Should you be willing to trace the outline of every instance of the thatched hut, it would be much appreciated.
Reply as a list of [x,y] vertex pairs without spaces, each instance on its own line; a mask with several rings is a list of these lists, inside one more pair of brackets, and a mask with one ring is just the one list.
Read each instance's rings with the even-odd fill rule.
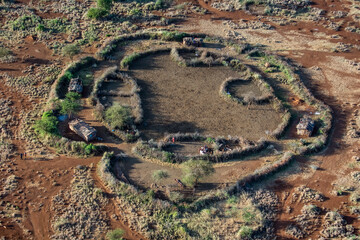
[[190,46],[201,47],[203,44],[203,39],[201,38],[194,38],[190,37],[187,37],[183,38],[183,45]]
[[83,85],[81,80],[78,76],[78,78],[72,78],[70,81],[68,89],[69,92],[75,92],[81,94],[83,90]]
[[297,133],[298,135],[310,137],[314,129],[315,123],[314,125],[314,121],[310,116],[306,115],[300,119],[300,120],[296,127],[297,129]]
[[78,135],[86,141],[88,142],[96,138],[96,129],[92,127],[85,122],[79,119],[75,119],[69,122],[69,128]]

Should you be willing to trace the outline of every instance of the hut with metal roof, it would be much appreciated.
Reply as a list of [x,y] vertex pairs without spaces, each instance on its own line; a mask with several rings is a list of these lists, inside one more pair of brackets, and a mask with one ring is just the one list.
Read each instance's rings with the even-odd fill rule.
[[301,136],[305,136],[310,137],[312,134],[314,129],[315,123],[314,125],[314,120],[309,116],[308,115],[304,115],[300,120],[296,127],[297,129],[297,134]]
[[75,119],[69,122],[69,128],[78,135],[86,141],[88,142],[96,138],[96,129],[92,127],[82,120],[78,119]]

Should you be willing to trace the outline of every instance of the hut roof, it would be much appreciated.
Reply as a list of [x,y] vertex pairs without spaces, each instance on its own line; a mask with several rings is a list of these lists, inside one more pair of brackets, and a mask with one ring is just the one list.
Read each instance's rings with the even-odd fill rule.
[[311,132],[312,130],[313,132],[314,126],[314,121],[310,116],[306,115],[303,118],[302,117],[296,127],[299,130],[307,130]]
[[76,133],[87,141],[89,141],[95,138],[96,136],[96,129],[92,127],[85,122],[79,119],[75,119],[71,121],[70,120],[69,125],[70,129]]
[[83,85],[81,80],[78,76],[78,78],[72,78],[70,81],[68,89],[69,93],[71,91],[75,92],[80,93],[83,91]]

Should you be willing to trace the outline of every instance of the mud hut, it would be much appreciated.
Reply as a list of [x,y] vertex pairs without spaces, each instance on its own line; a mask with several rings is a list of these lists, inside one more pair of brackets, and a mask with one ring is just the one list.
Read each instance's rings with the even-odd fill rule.
[[68,89],[69,92],[75,92],[81,94],[83,90],[83,85],[81,80],[78,76],[78,78],[72,78],[70,81]]
[[194,38],[190,37],[187,37],[183,38],[183,45],[190,46],[201,47],[203,43],[203,39],[201,38]]
[[305,136],[310,137],[314,129],[315,123],[314,125],[314,121],[310,116],[306,115],[300,119],[300,120],[296,127],[297,129],[297,134],[301,136]]
[[83,121],[79,119],[75,119],[69,122],[69,128],[78,135],[86,141],[88,142],[96,138],[96,129],[92,127]]

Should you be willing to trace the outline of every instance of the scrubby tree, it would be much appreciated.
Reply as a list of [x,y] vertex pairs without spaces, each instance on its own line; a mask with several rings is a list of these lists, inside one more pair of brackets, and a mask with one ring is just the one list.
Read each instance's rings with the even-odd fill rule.
[[87,17],[93,19],[98,19],[96,20],[100,19],[108,14],[108,11],[106,9],[96,8],[90,8],[87,13]]
[[182,164],[181,165],[182,170],[183,174],[182,181],[188,186],[189,186],[193,187],[197,185],[198,181],[202,178],[211,174],[214,172],[213,164],[211,162],[202,160],[196,160],[192,159]]
[[108,124],[113,128],[122,129],[122,130],[127,128],[128,127],[133,124],[133,117],[132,119],[131,111],[129,107],[125,107],[118,104],[114,104],[114,105],[108,108],[105,112],[105,119]]
[[113,1],[111,0],[97,0],[97,8],[91,8],[88,10],[87,15],[90,18],[95,19],[99,19],[107,15],[111,9],[112,5],[113,5]]
[[73,92],[69,92],[68,94],[67,92],[65,99],[61,102],[60,107],[60,113],[63,114],[68,115],[70,119],[71,117],[71,116],[81,110],[81,105],[80,101],[81,95],[77,93]]
[[51,111],[46,111],[48,112],[44,112],[40,120],[36,121],[35,125],[34,126],[35,131],[43,135],[48,133],[51,134],[57,134],[58,132],[58,127],[57,129],[58,122],[57,118],[53,114]]

